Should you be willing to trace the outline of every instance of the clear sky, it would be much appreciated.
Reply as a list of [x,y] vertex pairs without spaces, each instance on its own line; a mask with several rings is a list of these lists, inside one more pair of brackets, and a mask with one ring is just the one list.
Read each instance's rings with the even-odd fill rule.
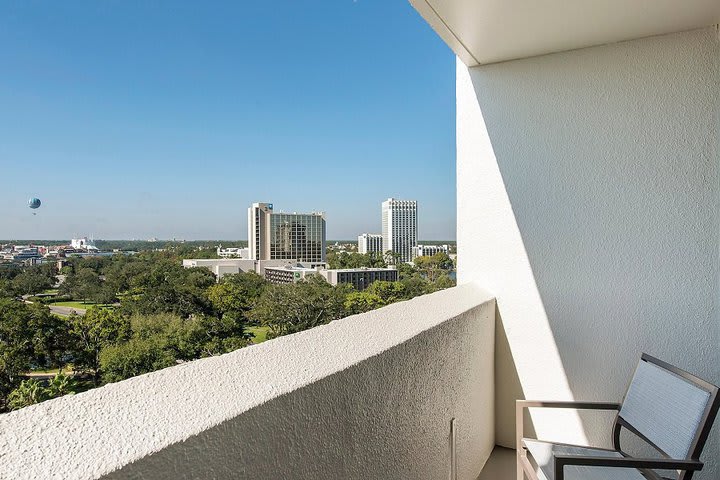
[[[380,203],[389,197],[418,200],[420,239],[455,239],[454,55],[405,0],[308,0],[238,1],[120,0],[54,1],[4,0],[0,6],[0,239],[58,239],[91,234],[98,238],[247,239],[247,207],[253,202],[273,202],[277,211],[326,211],[328,239],[351,239],[364,232],[381,232]],[[34,195],[44,202],[34,217],[26,203]]]

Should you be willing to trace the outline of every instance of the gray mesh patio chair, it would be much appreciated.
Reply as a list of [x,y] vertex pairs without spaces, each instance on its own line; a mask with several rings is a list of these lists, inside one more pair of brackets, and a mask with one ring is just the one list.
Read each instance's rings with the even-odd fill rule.
[[[677,480],[690,480],[694,472],[703,468],[699,458],[720,405],[720,398],[717,387],[689,373],[643,353],[622,403],[546,401],[518,400],[516,406],[517,438],[517,479],[522,480],[526,477],[533,480],[664,480],[669,470]],[[613,449],[607,449],[547,442],[523,437],[524,409],[534,407],[609,410],[617,410],[612,431]],[[638,458],[630,456],[621,449],[619,436],[623,427],[659,452],[658,458]]]

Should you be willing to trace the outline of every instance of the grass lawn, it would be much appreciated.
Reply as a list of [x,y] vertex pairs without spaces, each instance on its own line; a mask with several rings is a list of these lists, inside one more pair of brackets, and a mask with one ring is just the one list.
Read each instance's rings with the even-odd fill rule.
[[113,304],[96,304],[91,302],[87,303],[82,301],[63,301],[59,302],[55,302],[50,305],[68,307],[80,309],[88,309],[95,306],[103,307],[108,308],[114,308]]
[[[39,369],[28,372],[25,374],[30,376],[34,374],[57,374],[59,370],[58,368],[51,368],[49,369]],[[67,375],[74,373],[72,367],[73,366],[65,366],[62,370],[63,373]]]
[[269,330],[269,327],[248,327],[249,332],[254,335],[253,342],[256,344],[261,343],[267,340],[267,334]]

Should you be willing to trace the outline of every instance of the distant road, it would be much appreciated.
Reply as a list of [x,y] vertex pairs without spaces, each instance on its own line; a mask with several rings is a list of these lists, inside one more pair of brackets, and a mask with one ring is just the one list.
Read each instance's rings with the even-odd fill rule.
[[[87,309],[78,308],[74,307],[60,306],[49,304],[48,307],[52,313],[63,316],[68,316],[73,313],[80,315],[85,315]],[[35,303],[27,300],[30,295],[23,295],[23,302],[30,304]]]
[[76,308],[75,307],[57,306],[51,304],[47,305],[52,313],[63,316],[69,316],[72,312],[79,315],[83,315],[86,313],[86,309]]

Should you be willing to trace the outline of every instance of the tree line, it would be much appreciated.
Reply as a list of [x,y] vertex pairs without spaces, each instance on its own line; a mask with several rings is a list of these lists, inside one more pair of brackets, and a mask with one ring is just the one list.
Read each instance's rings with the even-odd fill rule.
[[[401,265],[399,282],[375,282],[362,292],[347,284],[331,285],[317,275],[293,284],[270,284],[254,272],[226,275],[218,282],[209,270],[202,268],[182,268],[181,261],[186,252],[158,251],[108,257],[72,258],[60,273],[50,264],[24,268],[0,267],[0,411],[16,409],[51,398],[114,382],[195,359],[226,353],[254,343],[250,327],[265,327],[268,339],[298,332],[353,314],[360,313],[455,285],[447,273],[453,264],[444,257],[417,261],[415,265]],[[53,298],[36,296],[56,285],[59,276],[64,280],[57,289],[60,297],[95,302],[84,315],[72,314],[64,317],[52,314],[46,304]],[[380,266],[382,260],[354,253],[337,255],[331,260],[342,266]],[[43,381],[28,378],[28,371],[58,371],[53,378]]]

